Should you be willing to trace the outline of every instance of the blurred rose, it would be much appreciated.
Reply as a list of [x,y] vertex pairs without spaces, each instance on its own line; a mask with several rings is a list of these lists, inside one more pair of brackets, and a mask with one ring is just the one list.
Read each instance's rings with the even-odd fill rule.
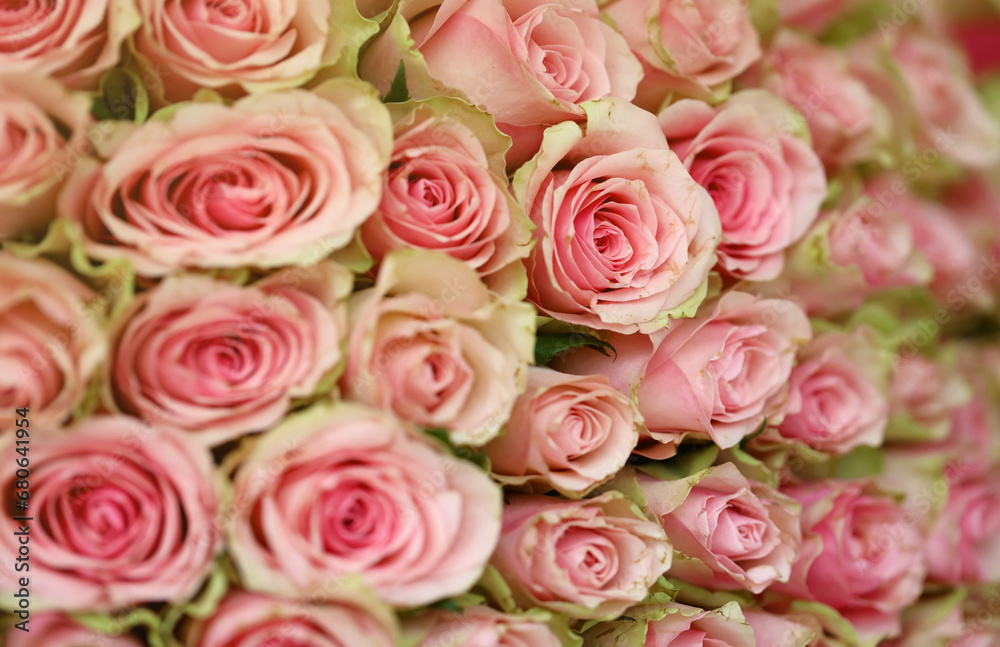
[[85,396],[90,380],[106,360],[107,340],[102,326],[103,308],[90,303],[96,296],[93,291],[59,266],[41,259],[19,257],[0,251],[0,357],[0,426],[6,433],[14,427],[17,408],[30,408],[30,422],[37,426],[57,429]]
[[529,285],[528,298],[543,312],[566,322],[625,333],[648,332],[664,327],[669,317],[690,316],[704,297],[707,275],[715,261],[715,250],[720,234],[718,215],[708,194],[695,183],[673,152],[669,151],[653,116],[619,99],[586,104],[588,120],[585,128],[569,121],[547,129],[540,154],[518,170],[514,180],[515,193],[536,226],[536,243],[528,264]]
[[55,612],[43,612],[32,615],[26,624],[28,633],[12,627],[7,631],[5,644],[10,647],[141,647],[139,640],[131,635],[108,635],[97,632],[80,624],[70,616]]
[[653,458],[670,458],[687,433],[710,439],[723,448],[731,447],[759,429],[766,419],[776,424],[783,413],[788,381],[797,349],[812,337],[808,319],[793,302],[779,299],[760,299],[743,292],[731,291],[700,309],[698,317],[673,321],[669,329],[647,336],[612,335],[609,339],[617,354],[616,358],[605,357],[592,350],[582,349],[568,356],[559,367],[574,373],[603,373],[618,389],[636,396],[640,413],[655,443],[641,441],[639,452]]
[[[19,237],[28,234],[41,237],[55,213],[56,194],[80,156],[89,154],[88,130],[92,122],[90,115],[90,99],[84,95],[69,93],[56,82],[34,75],[0,75],[0,169],[0,239]],[[4,56],[0,48],[0,62]]]
[[775,647],[813,647],[819,643],[821,630],[815,628],[807,621],[794,616],[783,616],[767,612],[755,607],[743,608],[744,617],[753,630],[756,645],[769,645]]
[[699,587],[714,590],[747,589],[756,595],[775,582],[787,581],[801,548],[801,533],[798,523],[798,506],[793,500],[764,484],[748,481],[732,463],[726,463],[678,480],[661,480],[640,473],[638,478],[646,503],[645,511],[660,522],[674,548],[684,558],[675,560],[670,571],[671,575]]
[[397,635],[396,622],[391,610],[352,592],[350,599],[323,604],[312,604],[245,591],[231,591],[223,598],[215,612],[208,618],[194,622],[187,635],[186,647],[306,647],[353,647],[359,645],[374,647],[395,647]]
[[977,301],[984,302],[984,296],[964,294],[967,282],[974,276],[985,259],[980,258],[973,241],[960,225],[960,217],[950,209],[940,204],[917,198],[909,194],[903,194],[896,209],[907,217],[910,223],[915,248],[919,250],[933,270],[933,279],[929,287],[939,299],[947,301],[950,306],[955,306],[959,294],[963,300],[970,296]]
[[656,619],[647,622],[627,620],[600,623],[583,632],[584,644],[590,647],[619,647],[623,645],[643,645],[647,647],[752,647],[766,645],[770,647],[779,647],[779,644],[755,640],[754,631],[745,620],[737,603],[731,602],[716,610],[705,610],[674,602],[669,602],[651,611]]
[[929,580],[956,586],[966,584],[995,583],[1000,580],[1000,478],[995,471],[974,477],[963,479],[950,486],[943,511],[927,541],[926,551],[929,568]]
[[494,478],[507,485],[532,485],[539,493],[554,489],[569,495],[582,494],[614,475],[624,466],[637,442],[640,418],[631,399],[610,385],[604,375],[575,376],[563,374],[544,367],[532,367],[528,369],[527,388],[517,399],[509,419],[501,435],[484,448]]
[[[953,369],[921,355],[901,354],[895,366],[890,386],[890,412],[895,423],[902,418],[903,439],[920,440],[943,440],[948,436],[955,412],[971,398],[970,389]],[[913,429],[911,423],[918,425],[920,429]]]
[[780,31],[770,45],[761,64],[750,70],[740,81],[763,88],[782,98],[803,115],[811,133],[813,149],[827,166],[848,165],[871,159],[879,146],[888,137],[891,126],[889,113],[874,98],[862,82],[851,74],[846,57],[841,50],[821,44],[800,33],[788,29]]
[[531,238],[527,219],[508,191],[502,157],[510,141],[496,130],[490,117],[457,100],[437,98],[417,105],[397,119],[393,152],[385,178],[381,205],[362,229],[365,248],[377,259],[394,249],[405,248],[426,249],[444,252],[472,267],[499,293],[515,289],[523,297],[524,275],[520,259],[527,255]]
[[773,589],[804,599],[816,600],[835,609],[852,623],[865,644],[870,640],[898,634],[900,630],[900,611],[915,601],[921,593],[926,569],[923,538],[913,521],[894,500],[873,490],[863,482],[830,480],[804,483],[783,490],[802,504],[803,549],[788,584],[775,584]]
[[544,614],[525,614],[521,615],[505,614],[484,606],[476,606],[464,609],[459,613],[441,610],[433,610],[406,622],[404,628],[407,632],[420,637],[417,647],[560,647],[563,643],[546,623]]
[[[31,558],[32,610],[55,608],[74,611],[109,612],[140,603],[185,600],[198,590],[221,544],[212,524],[220,507],[211,455],[170,429],[154,427],[125,416],[95,416],[71,428],[66,435],[31,445]],[[0,491],[8,504],[8,514],[0,518],[0,546],[10,556],[18,553],[18,536],[14,534],[24,522],[13,520],[17,466],[13,459],[0,463]],[[0,583],[0,606],[8,610],[17,608],[18,581],[12,577]],[[0,441],[6,454],[15,456],[13,434]]]
[[504,512],[501,538],[492,561],[511,587],[515,600],[522,608],[539,607],[578,618],[610,619],[621,615],[625,609],[645,598],[649,588],[670,567],[672,551],[660,525],[645,519],[621,493],[610,491],[593,498],[574,501],[536,495],[510,495]]
[[254,431],[261,431],[280,421],[288,412],[293,399],[310,397],[343,360],[343,340],[346,336],[347,316],[344,303],[354,284],[350,271],[327,261],[309,268],[287,268],[245,288],[198,275],[172,276],[153,289],[138,296],[118,324],[109,383],[115,404],[126,412],[152,421],[169,421],[170,425],[192,432],[194,438],[207,445],[216,445]]
[[605,7],[605,11],[641,60],[645,74],[639,89],[636,104],[655,113],[672,92],[707,100],[722,100],[728,95],[729,83],[761,56],[760,36],[752,23],[749,4],[738,0],[616,0]]
[[443,254],[412,250],[399,250],[384,259],[374,287],[353,294],[349,304],[351,330],[349,335],[347,365],[341,381],[346,397],[393,412],[399,417],[426,427],[446,429],[453,443],[482,446],[498,434],[523,386],[534,343],[534,310],[527,304],[506,300],[488,291],[470,267]]
[[152,119],[139,126],[119,122],[118,131],[108,135],[103,164],[91,158],[81,160],[60,199],[60,215],[80,225],[87,254],[102,261],[125,256],[142,276],[160,276],[180,267],[272,267],[291,264],[312,264],[351,241],[356,230],[376,208],[381,194],[382,174],[389,160],[391,129],[388,113],[371,89],[358,82],[340,78],[314,88],[245,98],[230,107],[211,103],[184,104],[165,119]]
[[419,606],[465,592],[480,578],[496,543],[500,528],[501,490],[471,463],[452,456],[436,442],[386,414],[353,404],[341,403],[330,408],[317,407],[294,416],[262,436],[234,475],[234,506],[229,533],[229,548],[247,589],[312,600],[335,599],[329,586],[345,575],[359,574],[381,599],[397,606]]
[[659,121],[670,147],[681,159],[693,177],[712,197],[720,217],[722,237],[718,250],[720,270],[731,277],[752,280],[774,279],[783,269],[785,249],[804,235],[815,220],[828,190],[822,164],[810,146],[799,114],[778,98],[762,90],[747,90],[734,95],[718,109],[696,100],[680,100],[660,112]]
[[802,30],[811,34],[819,34],[846,9],[852,4],[852,0],[777,0],[777,7],[780,19],[782,23]]

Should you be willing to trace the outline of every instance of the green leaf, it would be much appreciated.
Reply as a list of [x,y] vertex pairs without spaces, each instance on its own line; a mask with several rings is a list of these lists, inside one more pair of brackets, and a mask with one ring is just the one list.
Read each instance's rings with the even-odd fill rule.
[[386,103],[400,103],[409,100],[410,98],[407,86],[405,67],[403,61],[400,61],[396,74],[391,84],[388,92],[382,100]]
[[104,120],[123,120],[141,123],[145,121],[149,114],[149,99],[148,94],[140,78],[136,73],[129,69],[113,68],[103,75],[100,86],[101,90],[93,105],[92,112],[97,119]]
[[767,425],[767,419],[765,418],[759,428],[751,434],[745,437],[740,441],[739,445],[740,449],[746,449],[747,444],[753,439],[761,434],[766,429]]
[[585,347],[591,347],[606,356],[610,356],[608,350],[618,356],[612,345],[590,334],[584,333],[571,333],[544,335],[537,335],[535,349],[535,364],[540,365],[545,365],[560,353],[574,348]]

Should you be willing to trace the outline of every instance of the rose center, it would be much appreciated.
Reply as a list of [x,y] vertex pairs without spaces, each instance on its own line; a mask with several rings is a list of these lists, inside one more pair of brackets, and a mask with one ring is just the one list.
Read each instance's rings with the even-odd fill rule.
[[361,482],[353,482],[343,484],[323,496],[320,503],[325,548],[336,555],[376,544],[384,537],[391,536],[394,514],[393,505],[380,493]]

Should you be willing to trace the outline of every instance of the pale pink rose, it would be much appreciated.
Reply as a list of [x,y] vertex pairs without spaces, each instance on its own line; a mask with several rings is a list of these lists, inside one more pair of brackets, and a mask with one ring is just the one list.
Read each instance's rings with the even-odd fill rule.
[[585,128],[569,121],[547,129],[540,154],[519,169],[513,180],[515,193],[536,227],[536,244],[527,263],[529,279],[528,298],[544,313],[567,322],[624,333],[649,332],[664,327],[669,317],[690,316],[703,298],[720,233],[718,215],[707,192],[693,180],[673,152],[669,151],[654,116],[622,100],[608,100],[585,104],[588,120]]
[[142,276],[160,276],[182,266],[207,267],[274,266],[315,263],[352,240],[356,230],[377,207],[391,145],[391,123],[387,111],[370,88],[359,82],[337,78],[308,91],[299,90],[248,97],[231,106],[208,103],[183,104],[166,119],[152,119],[139,126],[120,122],[107,136],[101,162],[90,157],[81,160],[60,198],[60,216],[79,225],[87,254],[102,261],[125,256]]
[[792,565],[799,556],[802,540],[798,520],[798,506],[793,500],[766,485],[746,479],[732,463],[725,463],[677,480],[660,480],[639,472],[638,481],[646,501],[645,512],[660,522],[674,548],[684,558],[675,560],[670,570],[671,576],[700,587],[713,590],[730,590],[747,589],[756,595],[775,582],[788,582]]
[[381,205],[362,228],[362,238],[367,251],[377,259],[394,249],[404,248],[427,249],[446,253],[475,269],[485,281],[499,292],[511,289],[515,283],[523,295],[524,275],[520,259],[527,255],[531,238],[527,219],[509,192],[502,155],[509,142],[496,130],[490,117],[457,100],[439,98],[418,104],[397,119],[393,152],[385,175]]
[[895,500],[874,490],[864,482],[831,480],[806,483],[783,489],[802,504],[801,525],[803,536],[803,549],[788,584],[774,584],[774,590],[800,598],[816,600],[833,608],[851,622],[864,641],[897,635],[900,630],[900,611],[914,602],[920,596],[926,571],[923,538],[915,522]]
[[960,217],[948,207],[934,202],[917,198],[911,194],[904,194],[896,208],[910,221],[914,245],[933,269],[933,279],[928,288],[939,298],[953,305],[957,295],[965,291],[965,283],[974,276],[985,259],[981,258],[973,241],[960,225]]
[[790,300],[760,299],[740,291],[731,291],[700,309],[697,317],[673,321],[669,329],[648,335],[611,335],[608,340],[618,353],[613,359],[586,348],[569,355],[558,367],[577,374],[605,373],[613,385],[624,392],[633,394],[653,442],[641,441],[639,453],[654,458],[669,458],[686,435],[710,439],[724,449],[736,445],[741,439],[759,430],[765,421],[780,422],[796,351],[812,337],[809,322],[802,310]]
[[414,250],[397,250],[384,258],[374,287],[354,293],[349,301],[350,323],[346,369],[340,381],[345,397],[393,412],[400,418],[423,426],[447,430],[453,443],[480,446],[495,437],[508,417],[517,395],[522,391],[534,344],[534,310],[527,304],[508,300],[490,292],[469,266],[443,254]]
[[849,50],[852,69],[893,113],[898,132],[897,139],[912,137],[918,154],[933,151],[939,156],[970,168],[985,169],[995,165],[1000,158],[1000,129],[985,108],[971,80],[967,66],[959,51],[947,41],[914,29],[895,30],[887,40],[881,33],[874,33],[854,43]]
[[30,408],[30,422],[37,426],[56,428],[67,419],[86,394],[90,380],[106,360],[108,345],[103,326],[104,309],[102,304],[92,302],[97,296],[92,290],[59,266],[42,259],[18,257],[6,252],[0,252],[0,398],[0,428],[5,434],[14,428],[17,408]]
[[769,647],[785,647],[755,640],[754,631],[744,618],[737,602],[730,602],[718,609],[705,610],[675,602],[668,602],[650,610],[656,619],[647,622],[628,619],[597,624],[583,633],[585,645],[589,647],[619,647],[623,645],[651,647],[753,647],[765,645]]
[[835,19],[853,4],[853,0],[777,0],[777,7],[780,19],[782,23],[802,30],[811,34],[819,34]]
[[509,495],[503,518],[502,534],[492,561],[511,587],[515,601],[523,608],[539,607],[578,618],[612,619],[645,598],[649,589],[671,565],[672,550],[660,525],[648,520],[619,492],[610,491],[593,498],[573,501],[537,495]]
[[417,647],[561,647],[563,643],[560,638],[548,625],[546,615],[537,613],[516,615],[502,613],[485,606],[477,606],[464,609],[459,613],[441,610],[433,610],[406,622],[403,630],[419,638],[419,642],[415,643]]
[[741,78],[741,82],[763,88],[782,98],[803,115],[809,128],[814,150],[826,166],[850,165],[873,158],[878,146],[888,137],[891,129],[890,117],[885,109],[871,94],[863,83],[851,74],[846,55],[839,49],[823,45],[795,31],[784,29],[777,34],[768,48],[762,61]]
[[671,148],[680,158],[695,180],[708,191],[718,210],[723,236],[718,249],[719,267],[723,273],[738,279],[767,280],[777,277],[784,265],[784,251],[807,232],[817,217],[828,189],[822,163],[810,146],[799,114],[777,97],[763,90],[746,90],[736,94],[718,108],[697,100],[682,100],[668,106],[659,114],[659,122]]
[[80,624],[70,616],[55,612],[30,613],[26,625],[28,632],[12,627],[7,631],[5,644],[10,647],[141,647],[142,643],[135,637],[130,635],[110,635],[99,633]]
[[994,583],[1000,580],[1000,479],[994,471],[979,476],[963,479],[950,485],[943,510],[927,541],[926,551],[929,568],[929,580],[951,585]]
[[941,595],[925,595],[917,603],[902,612],[902,632],[898,637],[879,642],[877,647],[946,647],[963,634],[965,629],[962,605],[962,600],[965,596],[962,590],[961,596],[942,592]]
[[78,158],[89,153],[88,130],[91,124],[89,96],[68,92],[56,82],[36,75],[0,75],[0,218],[0,239],[17,237],[27,234],[41,236],[55,214],[56,195]]
[[437,0],[432,3],[403,0],[389,28],[367,49],[358,69],[362,77],[386,93],[402,61],[405,67],[409,93],[415,99],[426,99],[441,94],[444,87],[494,116],[500,128],[514,138],[514,156],[519,162],[531,157],[540,142],[541,126],[585,118],[580,103],[612,96],[633,99],[643,70],[623,37],[600,19],[597,2],[590,0]]
[[809,621],[800,617],[780,615],[768,612],[756,607],[743,608],[744,617],[753,630],[757,646],[767,645],[773,647],[813,647],[818,644],[821,637],[822,630],[817,627],[813,627]]
[[[32,611],[54,608],[72,611],[111,611],[138,604],[186,599],[198,590],[222,543],[212,524],[219,510],[220,496],[210,452],[192,445],[181,433],[124,416],[95,416],[69,429],[67,434],[30,444],[30,569]],[[16,476],[14,434],[0,441],[1,449],[12,458],[0,465],[0,490],[14,497]],[[10,556],[18,554],[18,529],[25,525],[6,514],[0,520],[0,547]],[[0,584],[0,606],[10,611],[17,608],[18,574],[11,570]],[[33,438],[50,430],[32,427]]]
[[507,485],[529,485],[538,493],[554,489],[566,494],[582,494],[611,477],[625,465],[637,443],[641,419],[631,398],[614,388],[604,375],[577,376],[564,374],[545,367],[530,367],[526,387],[515,403],[509,419],[500,435],[484,448],[494,478]]
[[59,0],[52,2],[30,2],[12,5],[0,20],[0,67],[6,73],[30,73],[34,75],[53,77],[71,88],[83,90],[96,90],[99,77],[119,62],[121,46],[126,39],[140,24],[133,0]]
[[467,591],[481,576],[499,537],[502,499],[500,488],[470,462],[454,457],[439,443],[385,413],[347,402],[329,408],[317,407],[290,418],[262,436],[236,471],[228,546],[247,589],[312,600],[335,599],[339,579],[357,574],[385,601],[397,606],[419,606]]
[[889,409],[882,372],[877,357],[877,350],[863,328],[851,334],[828,332],[818,336],[800,351],[789,381],[790,386],[784,419],[779,425],[770,427],[761,438],[772,440],[775,433],[784,439],[802,443],[815,450],[842,455],[859,446],[879,447],[882,443],[888,420]]
[[236,590],[229,592],[209,618],[196,620],[186,631],[185,647],[323,647],[353,647],[359,645],[374,647],[395,647],[398,630],[391,610],[353,593],[350,598],[315,604],[250,592]]
[[199,275],[178,275],[139,295],[120,319],[114,342],[108,388],[113,405],[125,412],[147,420],[168,422],[173,426],[190,432],[195,440],[210,447],[271,426],[287,415],[293,400],[311,397],[325,380],[330,389],[334,372],[344,359],[343,342],[347,332],[346,299],[354,285],[350,271],[326,261],[308,268],[287,268],[245,288]]
[[336,65],[345,71],[353,66],[362,41],[372,34],[374,25],[363,21],[353,1],[333,8],[330,3],[314,0],[266,0],[259,2],[222,3],[205,0],[135,0],[142,24],[131,39],[130,44],[154,103],[158,105],[191,99],[200,88],[209,88],[229,99],[303,85],[326,68]]
[[[1000,188],[996,180],[996,174],[1000,169],[996,169],[991,173],[987,172],[969,173],[958,182],[948,186],[941,197],[942,202],[956,218],[968,238],[973,241],[978,251],[982,256],[983,263],[977,268],[976,277],[979,282],[996,285],[1000,276],[996,259],[1000,253]],[[970,278],[970,284],[965,291],[965,298],[979,297],[968,292],[981,292],[976,288],[977,283]]]
[[637,104],[655,113],[672,92],[707,100],[723,100],[728,93],[730,81],[761,57],[760,37],[752,22],[749,4],[740,0],[616,0],[605,7],[606,14],[623,34],[642,63],[645,74],[636,99]]
[[[914,354],[900,354],[894,369],[890,385],[890,415],[905,419],[904,428],[908,431],[917,433],[916,440],[944,440],[949,434],[954,416],[959,409],[971,399],[971,389],[954,370],[929,358]],[[909,422],[919,426],[924,431],[910,430]]]

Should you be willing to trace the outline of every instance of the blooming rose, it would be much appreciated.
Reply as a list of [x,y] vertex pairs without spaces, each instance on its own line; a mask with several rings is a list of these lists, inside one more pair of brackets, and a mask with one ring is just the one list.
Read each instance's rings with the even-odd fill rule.
[[355,293],[349,301],[350,323],[347,364],[341,381],[346,397],[393,412],[399,417],[426,427],[446,429],[455,444],[481,445],[497,435],[523,385],[534,342],[534,311],[528,304],[505,300],[490,292],[470,267],[443,254],[401,249],[384,258],[375,286]]
[[655,112],[673,91],[706,100],[718,100],[727,97],[731,80],[745,70],[761,56],[760,37],[751,20],[749,3],[737,0],[616,0],[605,7],[607,15],[621,31],[642,63],[645,74],[637,98],[637,105]]
[[522,607],[539,607],[566,614],[573,618],[615,618],[630,606],[644,599],[650,586],[671,566],[671,547],[659,525],[646,519],[621,493],[609,491],[594,498],[572,501],[537,495],[510,495],[504,512],[502,534],[492,561],[511,587],[515,601]]
[[[78,157],[88,153],[87,130],[91,124],[89,98],[81,94],[71,94],[54,81],[31,75],[0,75],[0,118],[3,124],[0,130],[0,239],[28,234],[41,235],[54,215],[56,196],[64,178]],[[0,48],[0,62],[4,56]]]
[[518,397],[503,433],[484,448],[494,477],[502,483],[516,485],[531,484],[541,493],[553,488],[567,494],[582,494],[617,473],[625,464],[637,442],[640,418],[631,399],[613,387],[603,375],[577,376],[563,374],[544,367],[531,367],[528,372],[526,391]]
[[765,420],[780,421],[796,350],[812,336],[808,319],[793,302],[779,299],[760,299],[740,291],[730,291],[701,309],[695,318],[673,321],[669,330],[646,336],[613,335],[608,339],[618,355],[613,359],[585,349],[570,354],[559,367],[574,373],[604,373],[619,390],[634,394],[647,429],[655,443],[641,442],[640,453],[653,458],[667,458],[676,453],[677,446],[689,432],[727,449],[759,429]]
[[878,146],[888,137],[891,126],[887,111],[871,94],[863,83],[851,74],[846,56],[841,50],[820,44],[806,36],[787,29],[778,33],[766,52],[762,63],[751,70],[740,80],[769,91],[785,100],[802,114],[809,128],[813,147],[820,159],[828,166],[849,165],[872,158]]
[[0,428],[6,432],[14,427],[16,408],[30,408],[30,420],[37,426],[57,428],[83,399],[89,382],[106,359],[107,341],[101,325],[102,309],[88,305],[96,296],[93,291],[63,269],[45,260],[19,257],[0,251],[0,353]]
[[929,569],[929,579],[950,585],[994,583],[1000,579],[1000,479],[994,471],[982,475],[960,480],[949,488],[946,504],[927,541],[926,550]]
[[768,280],[777,277],[784,264],[784,250],[806,233],[816,218],[827,191],[823,165],[801,132],[796,132],[801,115],[774,95],[760,90],[747,90],[735,94],[718,109],[696,100],[682,100],[670,105],[659,114],[660,124],[671,148],[681,159],[695,180],[708,191],[716,205],[721,222],[722,236],[718,251],[720,269],[732,277],[753,280]]
[[130,42],[140,68],[150,79],[146,84],[155,103],[160,105],[190,99],[200,88],[209,88],[230,99],[250,93],[261,93],[303,85],[322,70],[335,65],[344,72],[352,69],[357,59],[357,49],[375,32],[375,24],[362,20],[354,2],[333,5],[315,0],[266,0],[262,2],[218,2],[207,0],[136,0],[142,24]]
[[918,152],[934,151],[942,157],[967,167],[981,169],[988,168],[1000,161],[1000,130],[984,107],[971,81],[967,67],[959,52],[946,41],[913,29],[895,31],[887,41],[881,33],[875,33],[853,44],[849,53],[853,70],[892,111],[900,131],[899,140],[905,135],[911,136]]
[[[417,104],[403,104],[406,111],[397,117],[393,152],[385,177],[381,205],[361,230],[367,251],[378,259],[392,249],[405,248],[429,249],[446,253],[474,268],[499,293],[516,287],[523,296],[524,272],[520,259],[526,255],[531,238],[526,217],[507,190],[503,155],[510,141],[496,130],[490,117],[457,100],[441,97]],[[390,103],[390,110],[402,111]]]
[[703,298],[708,273],[715,262],[715,249],[720,233],[718,217],[709,195],[697,185],[665,143],[653,116],[619,99],[585,104],[588,120],[585,128],[569,121],[547,129],[540,154],[519,169],[514,178],[514,192],[536,226],[536,244],[528,261],[529,299],[545,313],[564,321],[625,333],[647,333],[664,326],[670,316],[690,316]]
[[452,456],[434,441],[384,413],[343,402],[331,408],[318,407],[296,415],[262,436],[233,478],[236,502],[229,531],[229,548],[247,588],[296,598],[327,599],[332,595],[328,585],[344,575],[357,574],[384,600],[398,606],[418,606],[465,592],[479,579],[495,546],[500,528],[501,490],[471,463]]
[[12,5],[4,14],[0,26],[0,68],[6,73],[30,73],[36,77],[41,76],[54,77],[71,88],[83,90],[95,89],[100,75],[118,63],[122,42],[139,26],[139,18],[132,0],[60,0],[52,2],[30,2]]
[[122,123],[121,132],[109,133],[103,164],[92,158],[81,160],[60,199],[60,214],[81,228],[87,254],[102,261],[125,256],[142,276],[160,276],[182,266],[208,267],[273,266],[313,263],[350,242],[358,226],[374,211],[380,198],[382,175],[389,158],[391,127],[387,110],[364,83],[337,78],[307,92],[300,90],[248,97],[229,107],[212,103],[194,103],[181,106],[166,119],[151,119],[138,127]]
[[661,480],[639,473],[638,482],[646,501],[645,511],[660,522],[678,555],[671,568],[671,575],[702,588],[727,590],[746,589],[757,594],[773,583],[787,581],[801,548],[801,532],[798,524],[797,503],[764,484],[748,481],[732,463],[724,463],[679,480]]
[[387,93],[401,62],[405,65],[408,93],[418,100],[441,95],[443,86],[494,116],[500,128],[514,138],[513,158],[522,161],[532,156],[540,141],[541,126],[584,117],[580,103],[612,96],[633,99],[643,70],[623,37],[600,19],[595,0],[443,0],[431,3],[403,0],[389,28],[368,47],[359,67],[360,75]]
[[675,602],[668,602],[654,612],[654,619],[648,622],[627,620],[599,623],[583,633],[585,644],[594,647],[619,647],[623,645],[643,645],[647,647],[752,647],[766,645],[775,647],[784,646],[755,638],[754,631],[744,618],[737,602],[731,602],[718,609],[708,611]]
[[782,422],[766,431],[761,440],[774,440],[774,430],[782,438],[802,443],[815,450],[843,455],[858,446],[879,447],[882,443],[888,419],[889,408],[884,388],[885,379],[866,329],[859,329],[853,333],[827,332],[815,338],[799,352],[797,366],[792,370],[786,412]]
[[546,615],[537,613],[519,615],[505,614],[484,606],[464,608],[461,613],[439,610],[433,610],[407,622],[404,627],[407,632],[420,637],[416,647],[559,647],[563,644],[559,636],[545,623]]
[[347,317],[344,303],[353,286],[353,276],[341,266],[326,262],[307,268],[288,268],[245,288],[198,275],[172,276],[150,291],[140,294],[123,316],[115,340],[109,384],[114,403],[124,411],[144,419],[169,421],[171,425],[191,432],[205,445],[216,445],[253,431],[260,431],[280,421],[288,411],[293,398],[309,398],[343,360],[342,341],[346,335]]
[[867,484],[857,481],[816,481],[786,488],[784,492],[802,503],[803,550],[788,584],[776,583],[773,589],[804,599],[816,600],[835,609],[854,625],[859,636],[866,640],[880,636],[894,635],[900,631],[899,612],[920,596],[926,570],[923,554],[924,542],[918,528],[895,501],[872,490]]
[[903,438],[926,440],[943,440],[948,436],[954,415],[971,397],[971,391],[958,374],[941,364],[922,355],[900,354],[894,369],[890,386],[890,411],[892,424],[889,429],[889,436],[899,435]]
[[57,612],[45,612],[32,615],[26,624],[28,632],[12,627],[7,631],[5,644],[10,647],[141,647],[139,640],[133,636],[121,635],[116,636],[99,633],[80,624],[71,617]]
[[[170,429],[152,426],[125,416],[92,416],[61,436],[31,445],[31,555],[32,609],[56,608],[75,611],[110,611],[139,603],[184,600],[197,591],[221,543],[211,524],[220,507],[210,455]],[[10,556],[18,553],[18,521],[6,514],[0,520],[0,547]],[[0,490],[7,501],[15,501],[16,465],[13,459],[0,464]],[[0,606],[8,610],[17,609],[18,577],[12,571],[0,584]],[[0,447],[9,457],[15,454],[13,433],[0,441]],[[51,430],[32,427],[34,437]]]
[[293,600],[244,591],[232,591],[222,600],[212,616],[195,622],[189,629],[185,646],[190,647],[350,647],[367,644],[372,647],[395,647],[397,632],[396,623],[391,611],[375,602],[360,598],[354,593],[350,600],[342,599],[322,604],[307,604]]

